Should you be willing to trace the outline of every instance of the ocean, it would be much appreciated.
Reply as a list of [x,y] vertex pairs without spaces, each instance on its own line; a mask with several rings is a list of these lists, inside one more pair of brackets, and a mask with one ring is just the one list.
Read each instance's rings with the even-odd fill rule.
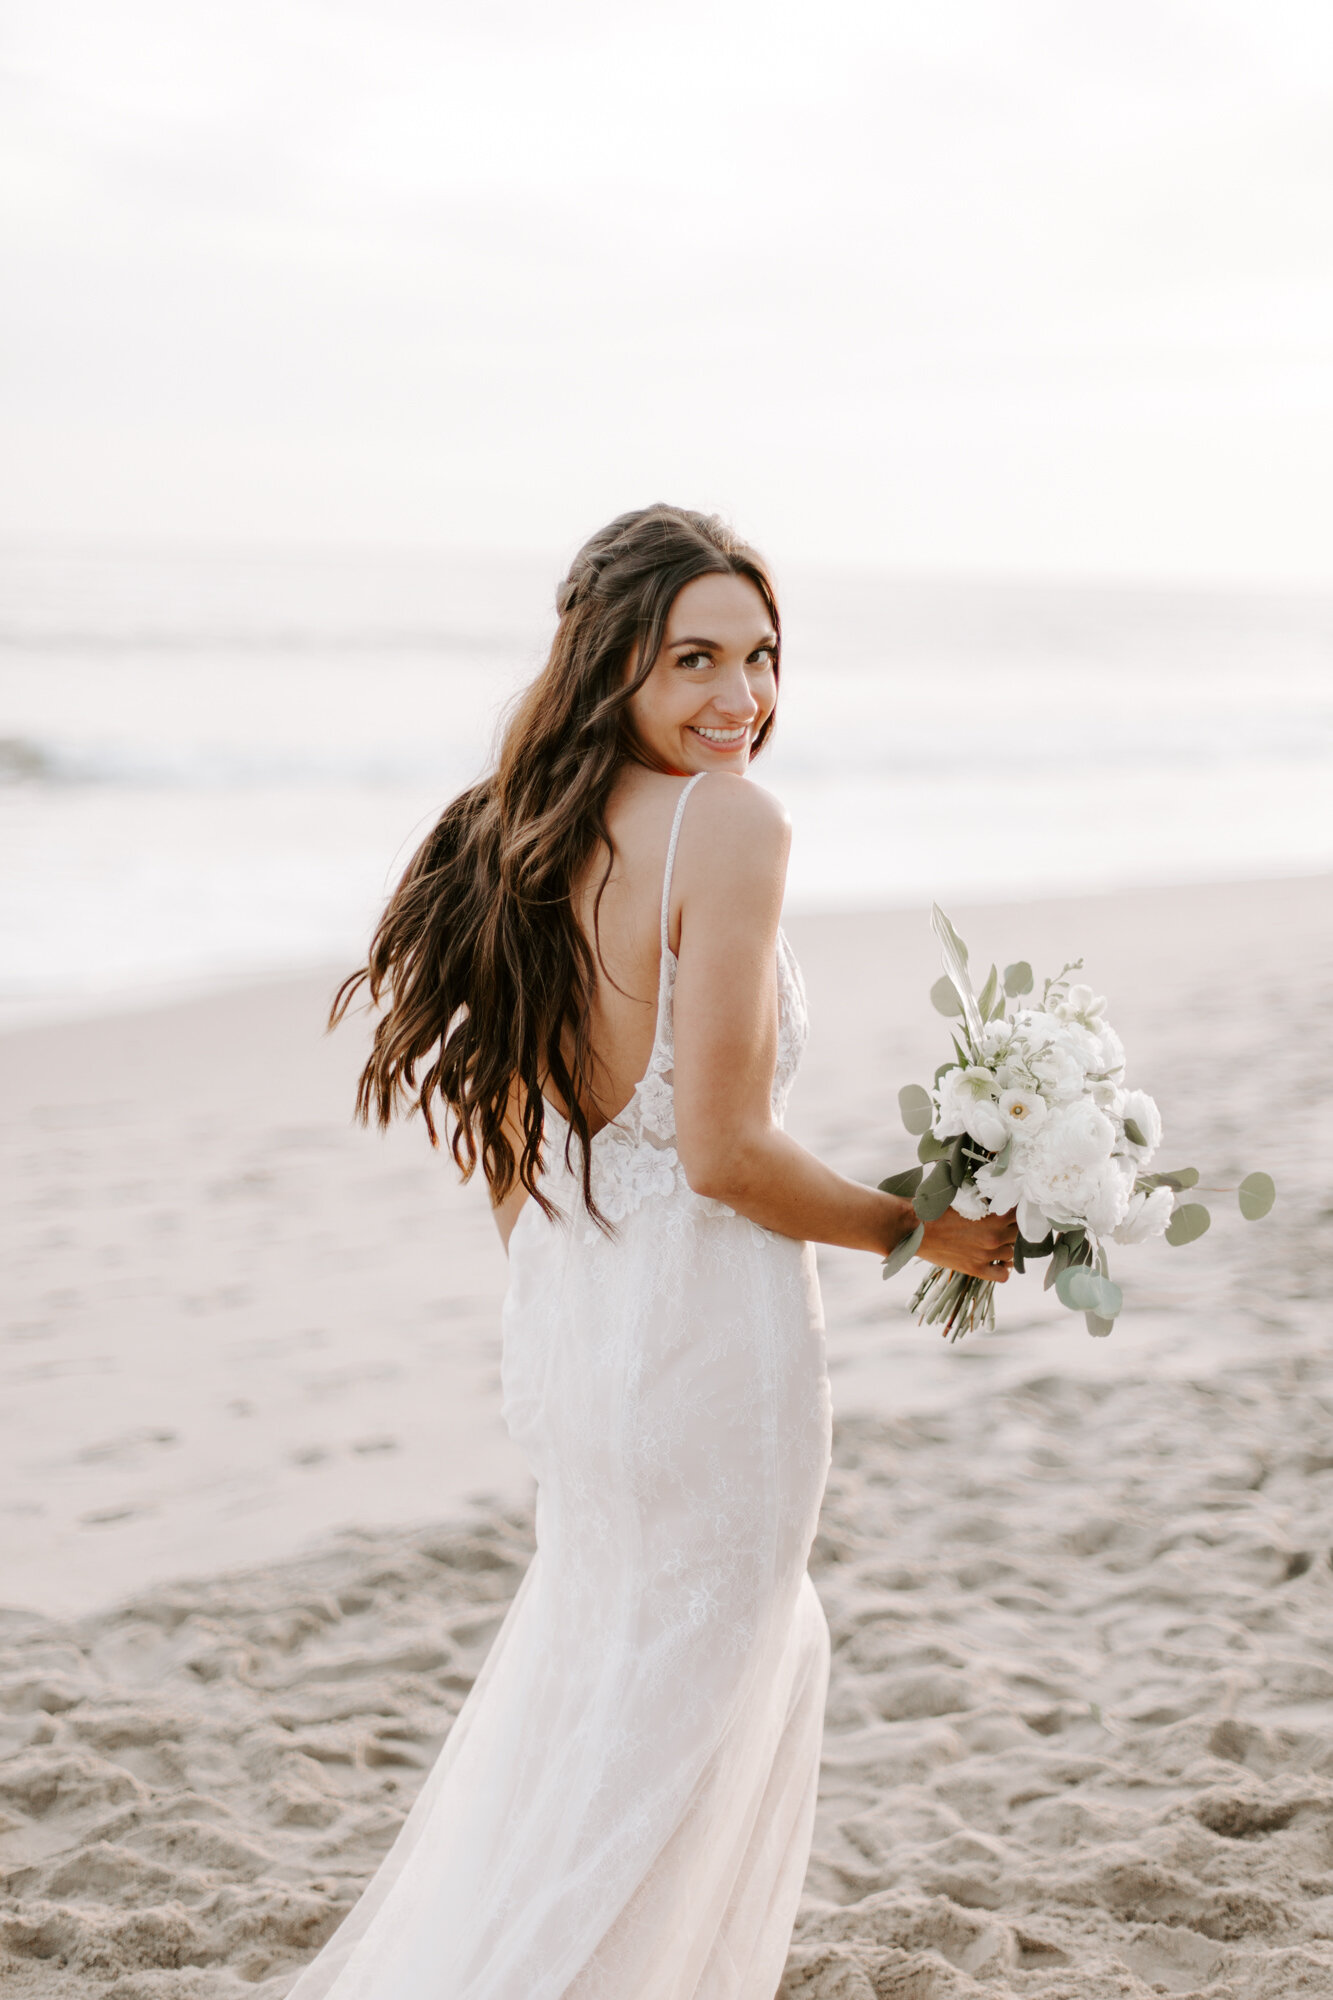
[[[0,1025],[72,1014],[303,967],[356,963],[384,895],[442,803],[485,767],[505,703],[538,668],[550,637],[559,558],[372,551],[293,554],[8,551],[0,554]],[[1333,868],[1333,595],[930,579],[797,570],[783,578],[784,657],[777,741],[753,773],[789,805],[795,831],[787,900],[793,909],[945,905],[1160,883],[1281,876]]]

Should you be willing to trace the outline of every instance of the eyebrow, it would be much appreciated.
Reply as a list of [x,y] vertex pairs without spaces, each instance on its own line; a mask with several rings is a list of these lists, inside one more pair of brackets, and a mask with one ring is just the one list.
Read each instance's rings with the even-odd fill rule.
[[[685,647],[692,647],[697,649],[720,650],[724,642],[704,637],[685,637],[669,643],[673,650]],[[766,635],[757,642],[751,650],[758,650],[763,647],[774,647],[777,643],[777,635],[770,629]]]

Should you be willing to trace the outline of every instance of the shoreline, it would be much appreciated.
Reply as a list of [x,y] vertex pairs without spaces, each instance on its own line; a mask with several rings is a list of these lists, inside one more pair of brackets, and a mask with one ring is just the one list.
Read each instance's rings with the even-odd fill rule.
[[[322,1033],[332,973],[244,986],[146,1009],[0,1035],[0,1094],[8,1109],[0,1155],[11,1228],[11,1296],[0,1345],[7,1391],[0,1423],[0,1523],[11,1552],[0,1568],[0,1601],[73,1616],[153,1581],[289,1555],[336,1528],[436,1520],[482,1494],[520,1505],[529,1485],[499,1416],[499,1316],[506,1266],[480,1186],[463,1188],[414,1123],[367,1135],[349,1119],[365,1025]],[[953,912],[977,962],[1026,956],[1040,973],[1083,950],[1129,1051],[1129,1075],[1161,1099],[1171,1163],[1274,1171],[1287,1213],[1310,1151],[1294,1128],[1274,1148],[1273,1092],[1288,1098],[1303,1129],[1311,1117],[1300,1046],[1278,1023],[1326,969],[1333,950],[1306,877],[1283,882],[1140,891]],[[947,1404],[962,1370],[1007,1380],[1044,1354],[1090,1378],[1110,1379],[1152,1348],[1244,1347],[1248,1313],[1236,1273],[1286,1226],[1265,1224],[1261,1243],[1220,1203],[1213,1232],[1193,1255],[1150,1245],[1117,1258],[1128,1307],[1110,1341],[1092,1344],[1033,1278],[1004,1288],[998,1333],[944,1350],[906,1315],[909,1273],[884,1287],[875,1258],[820,1248],[836,1410],[886,1414]],[[929,1077],[948,1041],[926,997],[939,966],[923,911],[792,916],[788,928],[806,973],[813,1031],[788,1120],[795,1135],[844,1173],[871,1184],[915,1157],[896,1110],[899,1085]],[[1217,1103],[1219,1061],[1242,1077],[1243,1095]]]

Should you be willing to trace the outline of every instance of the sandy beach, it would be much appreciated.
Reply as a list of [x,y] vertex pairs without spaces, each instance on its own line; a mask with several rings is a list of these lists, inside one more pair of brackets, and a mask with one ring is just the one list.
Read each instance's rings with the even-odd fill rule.
[[[1224,1184],[1259,1166],[1279,1181],[1279,1208],[1247,1226],[1223,1198],[1202,1244],[1123,1251],[1124,1318],[1098,1343],[1031,1278],[1006,1288],[998,1334],[946,1348],[906,1315],[907,1275],[885,1287],[873,1258],[820,1252],[838,1432],[815,1568],[835,1644],[818,1832],[783,1994],[816,2000],[1111,2000],[1162,1992],[1210,2000],[1280,2000],[1333,1993],[1333,1346],[1327,1330],[1333,1191],[1323,1134],[1333,1089],[1331,883],[1316,878],[952,911],[978,962],[1027,956],[1041,974],[1082,953],[1169,1133],[1164,1158]],[[284,1993],[386,1848],[476,1672],[530,1549],[528,1480],[498,1418],[498,1313],[506,1267],[479,1189],[460,1189],[418,1126],[366,1136],[348,1118],[362,1029],[320,1036],[333,973],[0,1037],[5,1230],[0,1429],[0,1979],[17,2000],[193,2000]],[[842,1170],[872,1181],[914,1157],[895,1110],[899,1084],[928,1080],[946,1045],[925,995],[939,968],[922,913],[794,918],[814,1024],[791,1127]]]

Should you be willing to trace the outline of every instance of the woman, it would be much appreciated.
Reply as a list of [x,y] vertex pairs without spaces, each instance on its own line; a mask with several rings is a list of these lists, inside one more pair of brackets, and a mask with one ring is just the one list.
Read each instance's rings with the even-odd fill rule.
[[[294,1988],[295,2000],[771,2000],[782,1972],[809,1850],[828,1666],[828,1629],[806,1570],[829,1459],[829,1393],[812,1241],[886,1254],[916,1223],[907,1203],[842,1178],[783,1133],[781,1118],[806,1030],[802,981],[779,925],[788,842],[785,814],[745,773],[773,731],[781,628],[763,563],[717,519],[660,505],[620,517],[583,547],[558,594],[559,624],[548,662],[509,720],[496,772],[449,805],[391,899],[364,968],[339,994],[335,1019],[362,981],[384,1011],[358,1103],[385,1123],[405,1096],[427,1114],[441,1098],[459,1168],[484,1170],[512,1269],[503,1318],[504,1416],[537,1476],[537,1552],[483,1670],[396,1844],[353,1914]],[[950,1267],[1004,1279],[1012,1258],[1013,1225],[947,1215],[928,1229],[919,1254]]]

